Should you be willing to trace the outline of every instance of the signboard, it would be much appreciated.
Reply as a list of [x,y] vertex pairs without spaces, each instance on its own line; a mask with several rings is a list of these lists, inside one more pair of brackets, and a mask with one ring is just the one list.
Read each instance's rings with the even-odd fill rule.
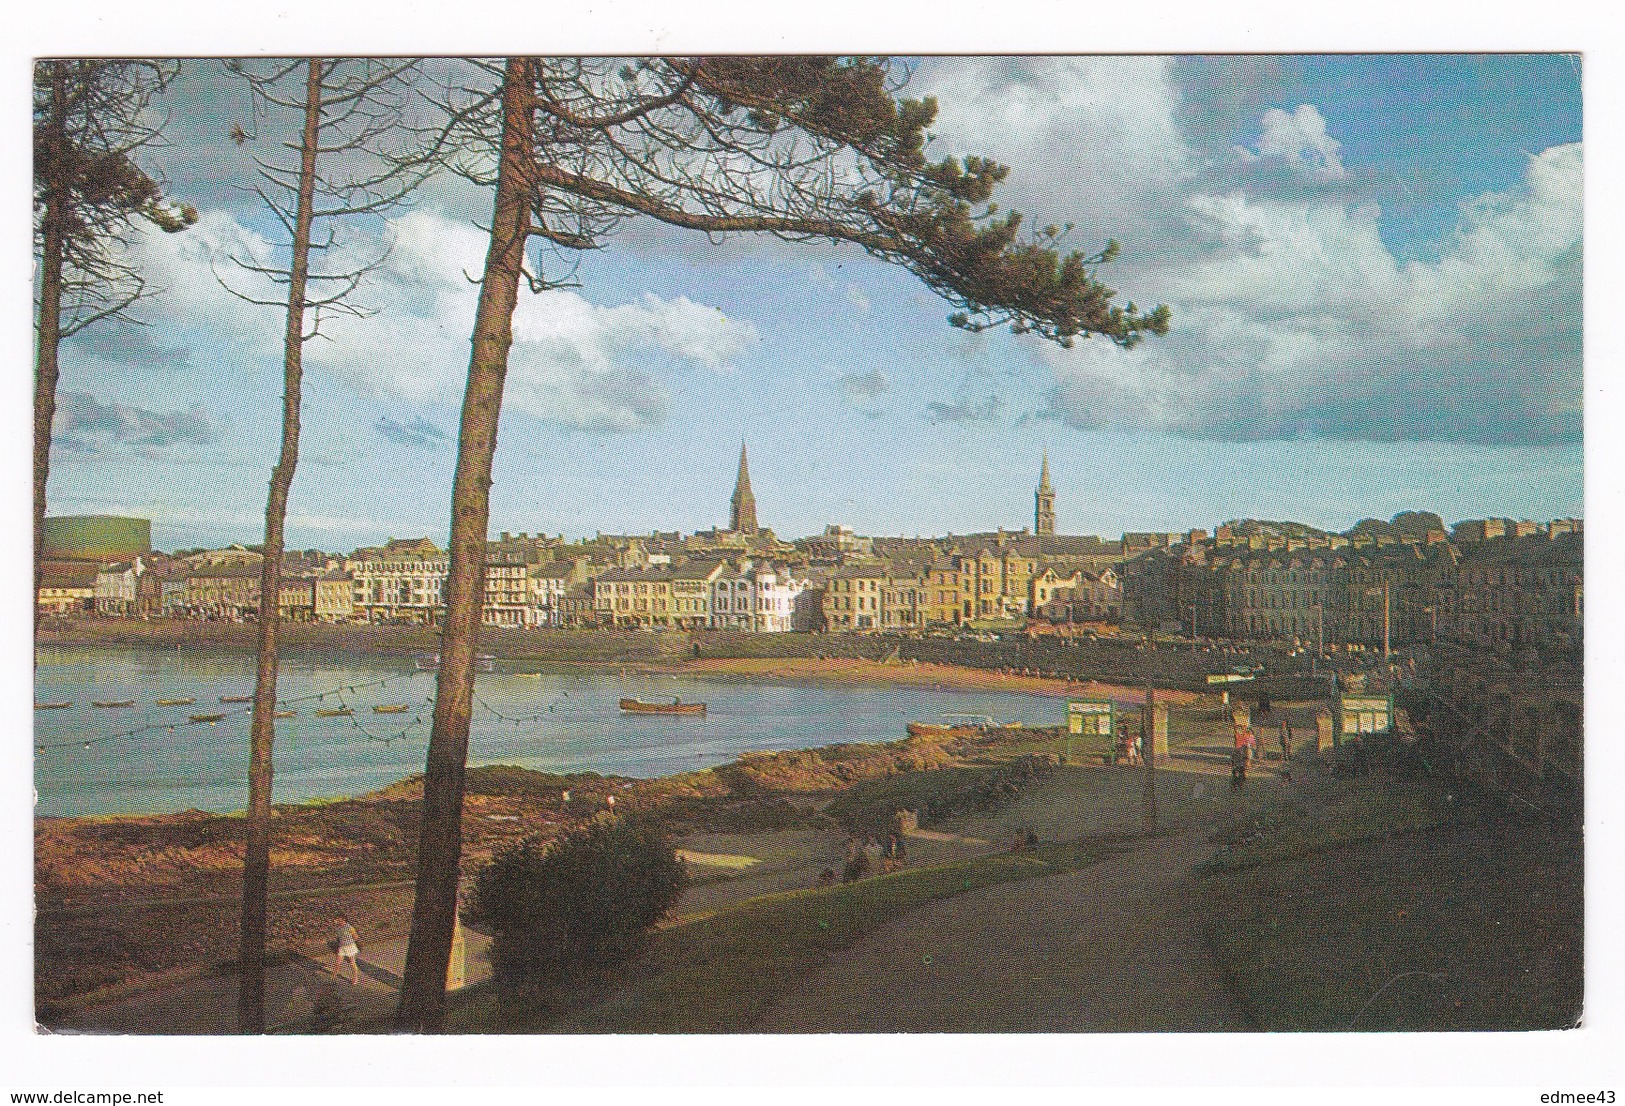
[[1394,713],[1392,696],[1383,695],[1350,695],[1341,696],[1339,715],[1339,730],[1345,734],[1388,733],[1392,726]]
[[1067,706],[1068,734],[1112,738],[1115,734],[1115,713],[1113,701],[1107,699],[1086,699],[1082,700],[1069,700]]
[[1210,685],[1214,685],[1250,681],[1254,679],[1253,675],[1234,673],[1224,673],[1220,674],[1211,674],[1206,677],[1206,682]]

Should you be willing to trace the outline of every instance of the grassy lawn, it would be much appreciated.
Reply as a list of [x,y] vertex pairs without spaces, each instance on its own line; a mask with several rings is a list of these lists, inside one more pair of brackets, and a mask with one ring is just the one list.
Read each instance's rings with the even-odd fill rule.
[[1274,1031],[1523,1030],[1568,1028],[1580,1014],[1583,1000],[1583,851],[1579,838],[1542,824],[1469,808],[1425,783],[1346,784],[1316,804],[1286,801],[1262,807],[1227,831],[1230,843],[1205,868],[1200,907],[1207,936],[1235,994],[1261,1028]]
[[838,794],[823,808],[823,813],[841,825],[865,833],[883,834],[890,831],[895,813],[902,810],[920,811],[922,824],[931,823],[934,808],[953,806],[956,799],[991,785],[1001,777],[1001,767],[945,767],[929,772],[906,773],[860,783]]
[[1477,807],[1430,783],[1389,779],[1337,783],[1322,778],[1301,789],[1278,788],[1267,792],[1255,789],[1248,794],[1256,800],[1237,809],[1218,829],[1219,851],[1198,869],[1206,874],[1243,870],[1294,859],[1372,838],[1476,821],[1483,816]]
[[1084,866],[1103,856],[1107,845],[1046,845],[1020,853],[1000,854],[944,865],[910,869],[846,885],[781,893],[752,900],[732,909],[657,932],[647,952],[614,977],[550,987],[545,997],[505,1000],[494,994],[475,996],[450,1014],[448,1029],[455,1032],[601,1032],[692,1033],[748,1031],[766,1005],[829,955],[927,903],[995,884],[1050,876]]

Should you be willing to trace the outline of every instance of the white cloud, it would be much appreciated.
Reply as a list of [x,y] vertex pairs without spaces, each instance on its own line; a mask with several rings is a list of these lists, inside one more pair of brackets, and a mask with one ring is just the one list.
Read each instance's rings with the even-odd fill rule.
[[1265,112],[1262,121],[1260,138],[1253,153],[1243,150],[1239,151],[1245,159],[1255,158],[1282,162],[1295,172],[1323,181],[1340,180],[1347,176],[1340,157],[1341,143],[1329,135],[1325,119],[1314,105],[1303,104],[1290,114],[1278,108],[1272,108]]
[[1523,188],[1480,196],[1463,205],[1459,224],[1435,260],[1400,263],[1382,241],[1374,207],[1330,198],[1285,200],[1234,192],[1190,195],[1185,204],[1195,260],[1143,267],[1149,281],[1161,287],[1175,314],[1171,335],[1126,353],[1099,342],[1044,353],[1058,379],[1048,413],[1078,426],[1123,425],[1232,438],[1267,438],[1314,434],[1342,437],[1462,439],[1495,442],[1544,441],[1578,437],[1583,151],[1574,145],[1554,147],[1528,160]]
[[[682,296],[666,299],[649,294],[634,302],[608,306],[594,304],[572,290],[553,290],[537,295],[522,290],[514,318],[504,407],[562,425],[594,430],[625,430],[658,422],[666,410],[667,398],[660,372],[673,360],[721,372],[759,340],[755,327]],[[419,403],[457,403],[466,374],[479,286],[468,279],[482,271],[486,240],[477,228],[420,210],[393,220],[388,224],[393,247],[370,283],[377,287],[368,296],[384,313],[365,320],[335,320],[326,328],[333,341],[312,348],[310,361],[364,392]]]
[[1124,243],[1122,257],[1101,274],[1123,302],[1170,303],[1174,332],[1126,353],[1098,340],[1069,351],[1040,347],[1057,380],[1048,413],[1083,426],[1109,425],[1241,438],[1299,435],[1547,440],[1579,435],[1579,299],[1583,156],[1579,145],[1556,147],[1530,158],[1522,187],[1464,203],[1457,228],[1433,259],[1403,261],[1383,241],[1379,209],[1364,198],[1332,122],[1313,103],[1256,114],[1250,147],[1199,154],[1180,132],[1181,94],[1172,62],[1154,58],[1002,59],[935,59],[923,65],[916,85],[941,97],[945,148],[991,154],[1014,167],[1006,192],[1012,205],[1050,220],[1077,223],[1070,245],[1089,249],[1110,235]]
[[[677,364],[724,372],[760,339],[753,325],[683,296],[667,299],[652,295],[618,305],[596,305],[570,289],[534,295],[522,290],[515,317],[505,406],[560,425],[595,430],[626,430],[660,421],[669,402],[662,378]],[[478,291],[487,238],[476,226],[419,210],[390,220],[382,235],[351,232],[314,263],[336,273],[382,258],[352,299],[376,313],[360,319],[326,313],[320,321],[323,338],[306,343],[306,367],[315,383],[325,374],[364,394],[416,403],[460,403]],[[142,359],[192,370],[186,384],[205,389],[226,366],[217,360],[225,352],[237,373],[247,366],[265,366],[266,380],[273,380],[281,363],[281,316],[275,308],[250,305],[221,286],[222,279],[240,294],[274,303],[286,289],[231,263],[234,256],[267,265],[280,256],[274,245],[224,212],[211,211],[184,234],[137,234],[132,247],[137,265],[162,295],[143,309],[162,324],[134,336],[154,348]],[[131,358],[127,335],[111,336],[99,347],[92,331],[87,346],[110,363]]]
[[[1232,135],[1197,152],[1176,121],[1188,112],[1169,58],[1002,59],[970,57],[924,60],[908,94],[937,93],[943,105],[931,153],[989,153],[1014,167],[1000,200],[1045,221],[1077,223],[1069,244],[1088,250],[1115,236],[1125,251],[1102,275],[1128,301],[1171,304],[1175,330],[1126,353],[1099,341],[1040,354],[1056,378],[1051,413],[1071,421],[1234,437],[1319,433],[1483,439],[1522,432],[1535,438],[1578,436],[1583,150],[1575,144],[1530,156],[1522,185],[1463,203],[1456,231],[1426,260],[1401,260],[1383,240],[1379,211],[1358,194],[1365,165],[1346,165],[1337,125],[1312,104],[1253,111],[1246,146],[1226,155]],[[565,426],[619,430],[657,423],[670,404],[665,379],[685,366],[723,372],[759,340],[755,327],[680,295],[597,305],[573,290],[520,298],[507,397],[509,408]],[[312,374],[412,405],[456,405],[464,377],[486,235],[470,223],[420,209],[389,222],[390,254],[359,295],[380,313],[366,320],[324,319],[329,340],[306,347]],[[219,288],[208,262],[233,252],[263,260],[276,255],[264,236],[217,210],[184,234],[139,237],[136,261],[165,295],[148,308],[163,324],[136,338],[152,348],[122,360],[187,364],[209,381],[212,362],[261,365],[274,383],[281,331],[275,310],[247,307]],[[848,312],[867,313],[869,297],[832,261],[815,254],[806,283]],[[330,265],[376,256],[385,241],[360,235],[341,243]],[[157,411],[186,406],[197,398],[120,392],[126,402]],[[115,342],[93,350],[94,332],[78,340],[107,366],[120,357]]]
[[1170,58],[1134,57],[1005,58],[967,57],[932,59],[922,65],[909,94],[937,94],[942,108],[934,130],[942,139],[929,148],[934,157],[947,153],[990,155],[1013,168],[999,198],[1002,206],[1020,209],[1038,224],[1074,222],[1076,247],[1092,251],[1110,234],[1130,244],[1161,222],[1159,200],[1191,168],[1192,154],[1175,121],[1179,99]]

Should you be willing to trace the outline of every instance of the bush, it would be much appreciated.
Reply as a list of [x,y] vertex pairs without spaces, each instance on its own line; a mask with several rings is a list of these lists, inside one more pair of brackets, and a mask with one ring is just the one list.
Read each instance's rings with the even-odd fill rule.
[[506,985],[523,985],[567,966],[600,965],[624,958],[636,950],[647,931],[675,905],[685,884],[685,871],[672,846],[656,828],[629,820],[601,817],[551,845],[533,839],[502,849],[476,876],[467,921],[492,933],[491,959],[496,980]]

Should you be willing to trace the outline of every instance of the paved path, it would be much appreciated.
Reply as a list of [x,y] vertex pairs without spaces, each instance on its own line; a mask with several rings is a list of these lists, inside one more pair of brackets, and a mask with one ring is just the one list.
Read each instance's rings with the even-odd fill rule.
[[1195,927],[1188,907],[1192,865],[1212,852],[1198,832],[1155,840],[1079,871],[1047,879],[1009,883],[958,896],[918,910],[835,955],[805,982],[769,1007],[755,1029],[765,1032],[1055,1032],[1244,1030],[1251,1028],[1228,994],[1217,967]]
[[[395,1008],[407,942],[404,937],[377,942],[363,950],[359,985],[333,973],[333,958],[318,951],[266,969],[266,1019],[272,1032],[308,1033],[317,1030],[319,1017],[330,1014],[342,1021],[389,1015]],[[236,1032],[237,975],[228,973],[209,973],[79,1010],[50,1024],[52,1032],[130,1034],[232,1034]],[[465,929],[465,986],[490,980],[489,937]]]

